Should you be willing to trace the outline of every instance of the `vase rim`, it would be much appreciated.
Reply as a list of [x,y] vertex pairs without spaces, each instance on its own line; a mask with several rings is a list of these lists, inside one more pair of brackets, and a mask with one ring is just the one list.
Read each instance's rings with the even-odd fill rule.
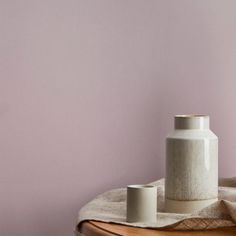
[[176,118],[187,118],[202,117],[209,117],[209,115],[201,114],[185,114],[181,115],[175,115]]
[[209,129],[209,121],[210,119],[208,115],[192,114],[188,115],[176,115],[174,119],[175,121],[175,129]]

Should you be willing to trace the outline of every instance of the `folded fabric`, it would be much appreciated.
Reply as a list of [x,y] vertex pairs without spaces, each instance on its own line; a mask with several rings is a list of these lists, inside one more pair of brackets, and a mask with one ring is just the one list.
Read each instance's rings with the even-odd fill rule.
[[157,223],[143,223],[139,222],[135,223],[126,223],[126,195],[127,193],[126,188],[115,189],[104,193],[98,196],[93,200],[84,206],[79,212],[77,228],[78,230],[81,223],[86,220],[95,220],[105,222],[110,222],[127,225],[146,228],[172,229],[177,230],[199,230],[212,229],[222,227],[236,226],[236,177],[232,178],[224,178],[219,180],[219,190],[218,201],[193,214],[177,214],[164,212],[164,179],[159,180],[150,184],[157,186]]

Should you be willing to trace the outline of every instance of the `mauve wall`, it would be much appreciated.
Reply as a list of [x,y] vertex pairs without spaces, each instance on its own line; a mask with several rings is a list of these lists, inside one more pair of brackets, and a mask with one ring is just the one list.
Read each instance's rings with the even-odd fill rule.
[[164,138],[168,131],[172,129],[173,115],[181,113],[206,113],[211,115],[211,126],[220,139],[220,151],[219,159],[221,176],[231,176],[236,174],[236,106],[236,1],[181,0],[177,1],[137,0],[120,1],[106,0],[49,0],[39,1],[26,0],[18,1],[0,0],[0,235],[5,236],[64,236],[71,235],[76,219],[78,209],[96,195],[108,189],[133,183],[145,183],[164,176]]

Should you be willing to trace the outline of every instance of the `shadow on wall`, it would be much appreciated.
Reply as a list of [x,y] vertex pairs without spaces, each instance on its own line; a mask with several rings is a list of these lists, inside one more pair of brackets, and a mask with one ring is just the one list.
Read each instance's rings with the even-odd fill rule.
[[78,210],[78,202],[74,204],[68,203],[59,205],[53,204],[45,204],[38,208],[34,207],[28,215],[25,211],[21,214],[25,214],[23,219],[14,220],[14,215],[10,217],[12,219],[4,219],[1,223],[2,227],[1,228],[1,235],[13,236],[18,235],[32,235],[37,236],[48,235],[52,236],[53,235],[62,235],[60,236],[69,235],[73,236],[73,230],[76,225],[76,222]]

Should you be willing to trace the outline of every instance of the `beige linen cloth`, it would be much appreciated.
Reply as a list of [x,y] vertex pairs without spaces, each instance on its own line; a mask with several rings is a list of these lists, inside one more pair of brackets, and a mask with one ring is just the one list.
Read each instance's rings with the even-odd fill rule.
[[96,220],[104,222],[111,222],[126,225],[141,227],[182,230],[199,230],[212,229],[222,227],[236,226],[236,177],[232,178],[224,178],[219,180],[219,200],[205,208],[193,214],[182,214],[168,213],[164,212],[164,179],[159,180],[150,184],[157,186],[157,223],[126,223],[126,188],[115,189],[104,193],[98,196],[82,208],[79,213],[77,229],[78,231],[80,223],[86,220]]

